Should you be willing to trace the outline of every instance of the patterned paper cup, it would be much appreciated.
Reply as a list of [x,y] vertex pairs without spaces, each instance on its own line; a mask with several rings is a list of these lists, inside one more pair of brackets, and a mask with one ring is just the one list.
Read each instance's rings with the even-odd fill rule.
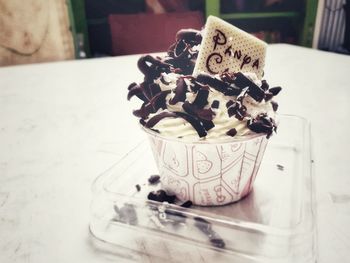
[[253,135],[238,139],[233,138],[228,141],[217,141],[189,142],[178,139],[162,137],[157,133],[144,128],[148,135],[153,153],[161,178],[162,188],[168,192],[176,195],[180,200],[184,201],[191,200],[194,204],[202,206],[216,206],[231,203],[239,200],[248,194],[251,190],[261,162],[267,143],[266,135]]

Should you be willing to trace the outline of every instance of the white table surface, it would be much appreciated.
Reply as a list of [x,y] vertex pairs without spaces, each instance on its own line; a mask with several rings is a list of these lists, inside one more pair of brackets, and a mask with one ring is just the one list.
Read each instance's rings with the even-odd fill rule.
[[[86,262],[125,262],[122,257],[99,254],[94,248],[88,230],[90,194],[90,186],[95,177],[110,166],[138,143],[143,136],[131,111],[138,105],[138,101],[126,102],[127,85],[134,81],[141,82],[142,78],[136,67],[137,55],[120,57],[8,67],[0,68],[0,262]],[[279,112],[303,116],[310,120],[312,127],[312,138],[315,166],[319,262],[350,262],[350,155],[348,151],[350,144],[350,85],[348,79],[350,75],[350,57],[282,44],[268,46],[266,78],[271,85],[281,85],[284,91],[279,96]]]

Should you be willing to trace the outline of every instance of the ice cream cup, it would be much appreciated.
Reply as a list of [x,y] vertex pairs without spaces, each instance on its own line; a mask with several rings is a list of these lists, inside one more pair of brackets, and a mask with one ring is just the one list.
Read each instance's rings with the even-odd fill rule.
[[196,142],[191,142],[181,139],[164,137],[160,134],[146,128],[142,128],[148,136],[161,179],[162,188],[169,193],[176,195],[178,199],[184,201],[191,200],[195,205],[206,206],[216,206],[223,205],[238,201],[250,193],[267,145],[266,134],[257,134],[220,141],[205,140]]

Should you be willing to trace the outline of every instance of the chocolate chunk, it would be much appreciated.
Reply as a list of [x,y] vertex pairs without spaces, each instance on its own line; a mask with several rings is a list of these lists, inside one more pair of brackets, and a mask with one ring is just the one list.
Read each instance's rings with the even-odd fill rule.
[[200,217],[194,217],[195,222],[195,226],[203,233],[207,236],[209,240],[212,245],[218,248],[223,248],[225,247],[225,243],[223,239],[219,236],[219,234],[215,232],[212,228],[211,223],[204,219]]
[[271,101],[271,103],[272,107],[275,112],[278,110],[278,106],[279,106],[277,102],[273,101]]
[[160,176],[158,175],[151,175],[148,179],[149,184],[156,184],[160,182]]
[[269,93],[270,91],[273,95],[274,96],[278,95],[279,93],[282,89],[282,88],[278,86],[279,87],[274,87],[269,89]]
[[235,74],[234,84],[238,87],[242,89],[248,87],[248,89],[247,93],[255,100],[259,102],[260,102],[263,100],[264,96],[264,90],[257,86],[256,84],[246,77],[245,77],[243,73],[239,72]]
[[237,130],[234,128],[230,129],[230,130],[226,132],[226,134],[232,137],[233,137],[237,134]]
[[137,191],[139,192],[141,190],[141,186],[138,184],[135,185]]
[[159,202],[163,202],[174,203],[176,198],[176,196],[174,195],[169,195],[163,190],[159,190],[151,192],[147,195],[148,200],[151,200]]
[[211,105],[212,108],[218,109],[219,107],[219,101],[218,100],[214,100]]
[[185,82],[183,78],[179,78],[176,83],[175,94],[173,98],[169,101],[169,104],[173,105],[180,101],[183,102],[185,101],[186,97],[187,88],[187,84]]
[[188,208],[192,206],[193,205],[192,201],[189,200],[180,205],[182,207]]

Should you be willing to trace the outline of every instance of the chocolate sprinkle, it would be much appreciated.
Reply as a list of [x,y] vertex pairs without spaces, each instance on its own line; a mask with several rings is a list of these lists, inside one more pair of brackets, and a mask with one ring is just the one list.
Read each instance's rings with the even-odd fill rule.
[[148,179],[149,184],[153,185],[159,183],[160,181],[160,176],[158,175],[151,175]]

